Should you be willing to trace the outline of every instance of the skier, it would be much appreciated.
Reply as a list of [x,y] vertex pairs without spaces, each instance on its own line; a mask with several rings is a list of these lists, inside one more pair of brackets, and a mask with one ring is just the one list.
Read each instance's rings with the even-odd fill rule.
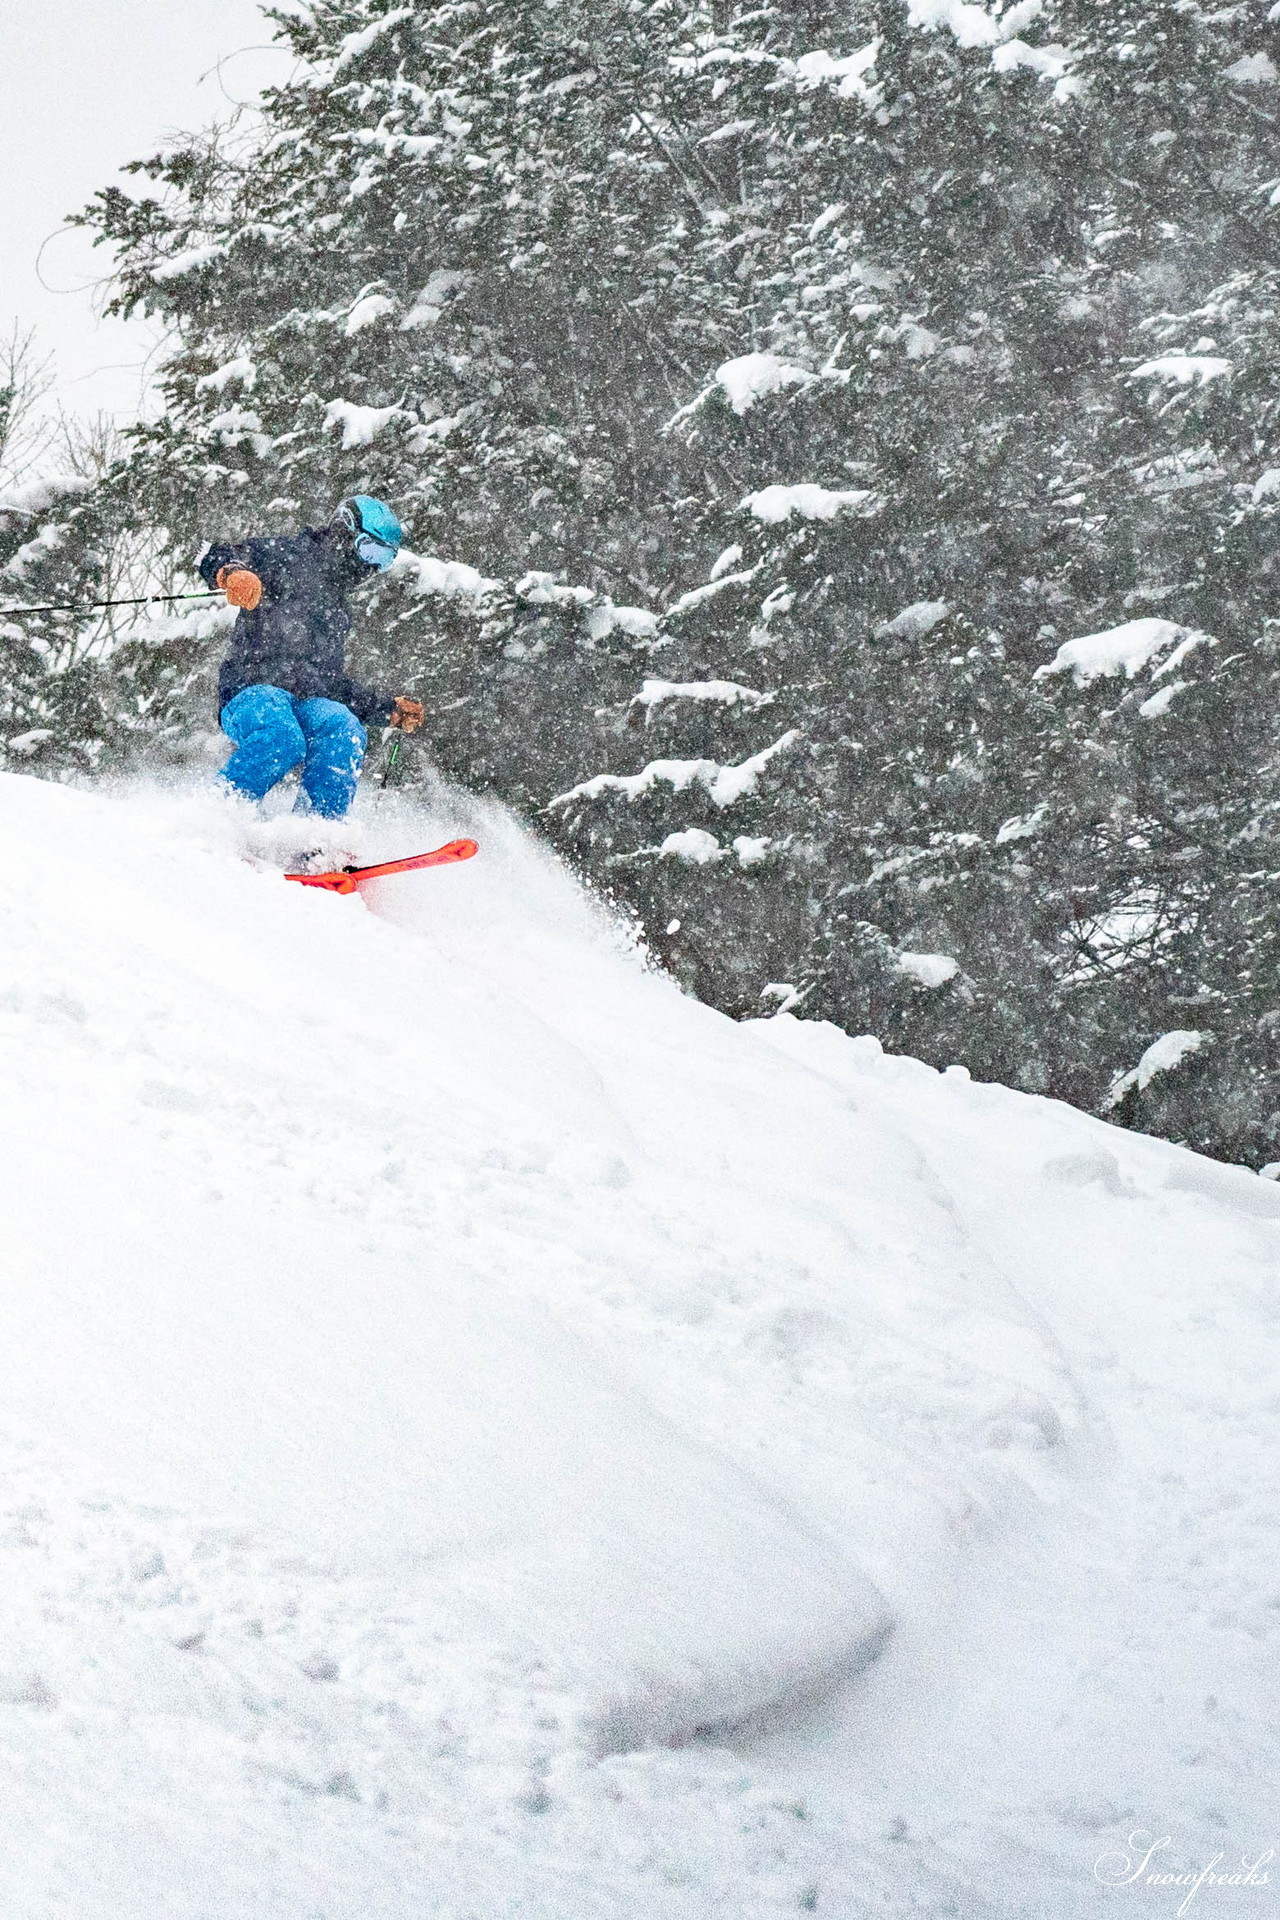
[[424,723],[424,706],[408,696],[384,696],[347,678],[344,652],[351,625],[347,594],[393,564],[403,532],[389,505],[359,493],[342,500],[328,526],[288,536],[268,536],[212,545],[198,565],[202,578],[241,610],[217,682],[220,722],[234,749],[219,778],[235,792],[259,800],[294,767],[302,764],[301,790],[294,810],[340,820],[353,799],[367,743],[366,724],[389,724],[411,733]]

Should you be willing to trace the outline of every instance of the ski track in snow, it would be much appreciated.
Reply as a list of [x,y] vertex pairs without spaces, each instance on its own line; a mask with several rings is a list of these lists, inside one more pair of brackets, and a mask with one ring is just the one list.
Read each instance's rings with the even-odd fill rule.
[[[0,1775],[6,1811],[0,1894],[4,1920],[351,1920],[839,1915],[1071,1916],[1182,1897],[1101,1886],[1092,1868],[1137,1829],[1171,1836],[1170,1868],[1275,1845],[1279,1194],[1273,1185],[1042,1101],[932,1070],[790,1015],[735,1026],[656,975],[502,811],[440,788],[428,806],[367,794],[356,822],[360,857],[389,857],[472,832],[483,850],[468,867],[392,879],[352,901],[291,887],[243,859],[247,814],[195,788],[81,791],[0,775],[7,886],[0,904],[4,1341],[0,1359]],[[1197,1913],[1261,1912],[1265,1893],[1204,1889]]]

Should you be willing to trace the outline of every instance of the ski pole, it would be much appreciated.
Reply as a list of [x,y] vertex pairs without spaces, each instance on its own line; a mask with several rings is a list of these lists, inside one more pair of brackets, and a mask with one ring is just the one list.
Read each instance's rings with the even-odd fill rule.
[[402,732],[397,729],[390,747],[381,782],[381,787],[385,788],[388,784],[391,773],[398,760],[403,738]]
[[220,592],[203,592],[165,595],[151,595],[84,603],[52,603],[36,606],[19,606],[0,608],[0,617],[6,617],[44,613],[52,611],[86,611],[117,607],[170,603],[181,601],[223,597]]

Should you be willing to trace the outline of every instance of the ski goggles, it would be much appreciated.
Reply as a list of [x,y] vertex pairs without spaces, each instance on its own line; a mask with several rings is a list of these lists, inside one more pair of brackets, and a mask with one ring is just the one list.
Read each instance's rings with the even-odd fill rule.
[[345,527],[351,536],[354,550],[362,561],[380,571],[388,569],[396,559],[396,549],[373,533],[364,529],[353,507],[345,502],[340,505],[335,516],[337,522]]
[[381,571],[388,569],[397,557],[395,550],[371,533],[360,531],[354,538],[354,550],[361,560]]

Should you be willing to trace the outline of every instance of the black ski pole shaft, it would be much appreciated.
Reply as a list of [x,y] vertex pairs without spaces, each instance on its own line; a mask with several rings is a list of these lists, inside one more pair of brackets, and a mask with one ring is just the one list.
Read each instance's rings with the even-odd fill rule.
[[19,606],[0,608],[0,618],[58,611],[87,611],[118,607],[169,603],[223,597],[217,592],[204,592],[166,595],[151,595],[83,603],[52,603],[36,606]]

